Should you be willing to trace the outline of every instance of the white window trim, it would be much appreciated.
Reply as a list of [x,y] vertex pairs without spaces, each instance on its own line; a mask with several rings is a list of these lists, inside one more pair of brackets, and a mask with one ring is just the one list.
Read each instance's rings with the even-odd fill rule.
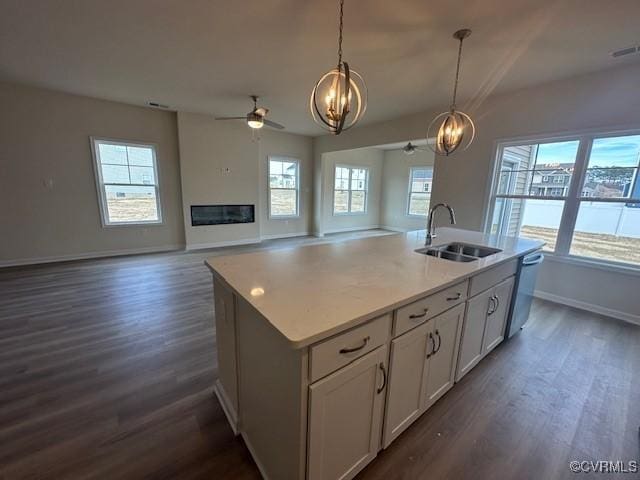
[[[425,166],[417,165],[409,167],[409,181],[407,198],[406,205],[406,217],[410,218],[419,219],[426,219],[428,216],[428,214],[422,215],[412,214],[410,213],[411,193],[427,193],[425,192],[412,192],[413,174],[413,170],[426,169],[430,168],[433,172],[434,167],[429,165],[423,165]],[[431,197],[431,192],[427,192],[429,193],[429,201]]]
[[490,234],[496,199],[496,190],[499,180],[500,169],[498,167],[503,156],[504,149],[510,146],[533,145],[566,141],[579,141],[574,170],[568,189],[567,195],[555,198],[530,196],[513,196],[519,198],[557,200],[564,200],[565,204],[559,227],[555,252],[544,252],[555,260],[578,265],[594,267],[618,273],[633,274],[640,274],[640,266],[632,264],[570,254],[570,247],[574,232],[580,205],[582,201],[596,202],[628,203],[630,199],[621,198],[617,199],[593,197],[586,197],[578,194],[584,186],[587,171],[587,167],[592,145],[594,139],[624,136],[640,135],[640,126],[632,128],[588,129],[558,134],[543,134],[505,139],[494,140],[494,153],[485,201],[485,205],[483,225],[485,233]]
[[[159,188],[160,182],[160,175],[156,156],[157,144],[150,142],[131,141],[111,138],[90,136],[90,144],[93,160],[94,172],[102,227],[106,228],[111,227],[128,227],[151,226],[160,226],[164,224],[162,212],[162,205]],[[115,145],[151,148],[155,180],[155,190],[156,206],[158,214],[158,220],[148,221],[122,222],[109,222],[105,185],[103,181],[99,155],[99,151],[96,147],[97,143],[103,143]],[[151,186],[139,184],[140,186]],[[137,186],[138,184],[131,184]]]
[[[267,158],[267,194],[268,216],[269,220],[283,220],[300,218],[300,173],[301,161],[295,158],[282,155],[269,155]],[[296,215],[282,215],[272,214],[271,199],[270,172],[270,162],[271,160],[283,162],[283,161],[291,162],[296,164],[296,189],[295,187],[296,197]],[[295,189],[283,189],[277,188],[274,190],[293,190]]]
[[[333,216],[359,216],[366,215],[368,211],[369,188],[370,184],[370,170],[368,166],[359,165],[335,164],[333,172],[333,189],[332,204]],[[349,169],[348,192],[348,212],[335,212],[335,200],[336,186],[335,182],[336,176],[336,170],[339,168],[344,168]],[[363,191],[361,190],[352,190],[351,185],[351,179],[352,169],[361,169],[365,170],[365,189],[363,190],[365,194],[364,207],[364,211],[360,212],[351,212],[351,200],[353,191]]]

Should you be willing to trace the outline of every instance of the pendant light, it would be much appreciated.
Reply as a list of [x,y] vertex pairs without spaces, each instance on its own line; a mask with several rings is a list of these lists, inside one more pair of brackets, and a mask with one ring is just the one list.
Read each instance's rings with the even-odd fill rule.
[[465,113],[457,109],[456,104],[456,100],[459,77],[460,65],[463,41],[471,34],[471,29],[462,29],[454,32],[453,37],[459,41],[458,56],[452,102],[449,111],[444,112],[435,117],[429,126],[427,134],[428,139],[435,138],[435,145],[429,144],[430,148],[438,155],[448,156],[457,151],[463,151],[467,149],[473,141],[475,134],[475,127],[471,118]]
[[314,87],[310,98],[310,109],[314,121],[333,134],[338,135],[343,131],[353,126],[361,119],[365,112],[367,104],[367,89],[362,76],[355,71],[350,69],[348,63],[342,60],[343,16],[344,0],[340,0],[339,7],[339,21],[338,58],[337,67],[324,74]]

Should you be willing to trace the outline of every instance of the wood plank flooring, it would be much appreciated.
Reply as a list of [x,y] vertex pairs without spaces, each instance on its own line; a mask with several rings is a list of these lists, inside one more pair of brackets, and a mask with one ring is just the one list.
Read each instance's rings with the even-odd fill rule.
[[[211,278],[202,261],[211,254],[267,248],[284,248],[319,240],[303,238],[205,252],[162,254],[0,270],[0,479],[44,478],[49,479],[163,479],[256,479],[260,476],[242,440],[233,436],[211,388],[216,377],[215,339]],[[626,460],[639,459],[638,430],[640,423],[640,327],[546,302],[535,302],[531,320],[523,332],[497,349],[360,474],[361,479],[569,478],[568,460]],[[327,240],[339,241],[362,235],[383,234],[377,231],[360,234],[339,235]]]

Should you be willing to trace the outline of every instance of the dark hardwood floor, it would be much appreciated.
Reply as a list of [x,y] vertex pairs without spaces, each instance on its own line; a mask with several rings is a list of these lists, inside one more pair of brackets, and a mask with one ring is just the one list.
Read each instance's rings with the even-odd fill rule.
[[[243,442],[234,436],[211,389],[216,375],[215,340],[211,278],[202,261],[210,252],[152,255],[0,270],[0,478],[95,478],[118,479],[159,478],[256,479],[260,476]],[[639,459],[638,430],[640,423],[640,327],[550,303],[538,301],[525,331],[497,349],[360,474],[361,479],[569,478],[568,460],[627,460]],[[309,238],[268,242],[258,248],[273,248],[317,241]],[[251,250],[257,247],[238,247],[215,252]]]

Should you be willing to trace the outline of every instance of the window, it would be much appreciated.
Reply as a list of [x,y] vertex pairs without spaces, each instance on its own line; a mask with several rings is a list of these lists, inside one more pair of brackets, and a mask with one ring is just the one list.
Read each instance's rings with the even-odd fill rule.
[[157,224],[162,222],[161,213],[155,147],[150,144],[133,143],[99,139],[92,138],[92,143],[99,200],[101,208],[101,216],[103,225],[120,225]]
[[299,160],[282,157],[269,157],[269,214],[271,218],[288,217],[297,217],[299,213]]
[[[602,262],[630,264],[640,266],[640,184],[638,171],[640,164],[640,135],[615,136],[604,134],[578,136],[574,139],[556,142],[544,142],[533,144],[504,144],[499,146],[497,171],[489,214],[490,221],[488,227],[491,233],[537,238],[547,241],[546,249],[558,255],[584,257]],[[552,185],[543,185],[545,175],[553,179]]]
[[408,203],[407,212],[409,216],[417,216],[426,217],[428,212],[432,188],[433,170],[431,167],[412,167],[410,170]]
[[347,214],[362,214],[366,213],[366,208],[368,188],[368,181],[369,169],[360,167],[336,166],[335,170],[334,193],[334,215]]

